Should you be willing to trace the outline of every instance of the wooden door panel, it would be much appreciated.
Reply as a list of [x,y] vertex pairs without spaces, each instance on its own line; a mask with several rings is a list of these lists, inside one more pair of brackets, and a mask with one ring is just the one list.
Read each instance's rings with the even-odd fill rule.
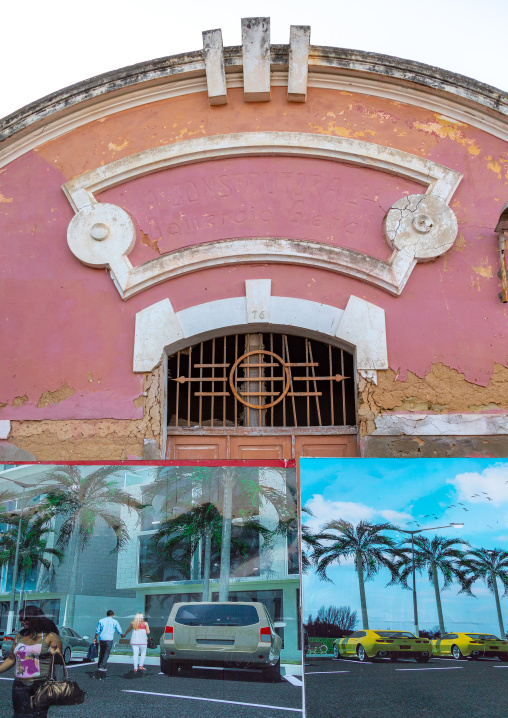
[[357,457],[357,439],[356,435],[315,436],[311,435],[295,436],[295,444],[296,458],[303,457],[328,457],[332,458],[353,457]]
[[236,460],[280,460],[292,458],[292,443],[291,436],[268,436],[246,437],[233,437],[231,439],[231,459]]
[[225,436],[184,436],[168,436],[167,445],[166,459],[171,460],[191,461],[196,460],[212,460],[227,459],[227,446],[228,438]]

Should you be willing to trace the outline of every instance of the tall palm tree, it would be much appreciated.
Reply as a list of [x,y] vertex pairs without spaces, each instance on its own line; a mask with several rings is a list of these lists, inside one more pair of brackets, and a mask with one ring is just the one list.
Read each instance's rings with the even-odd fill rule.
[[[450,539],[436,535],[430,540],[426,537],[419,535],[415,535],[413,541],[415,570],[421,573],[426,570],[431,584],[434,588],[439,624],[441,635],[445,635],[445,629],[440,591],[444,591],[456,581],[463,587],[463,573],[461,569],[461,563],[465,552],[458,547],[469,544],[462,539]],[[406,539],[399,545],[402,555],[398,563],[398,576],[393,582],[401,583],[405,588],[409,588],[407,581],[412,572],[413,558],[411,548],[412,544],[410,539]],[[443,587],[439,588],[439,572],[443,577]]]
[[218,543],[220,552],[219,601],[228,601],[231,563],[233,519],[238,521],[246,531],[256,530],[258,534],[266,535],[259,520],[260,509],[263,504],[269,505],[275,509],[279,521],[287,516],[291,500],[285,492],[272,488],[264,478],[263,469],[248,467],[163,467],[158,471],[153,484],[145,489],[145,495],[154,497],[164,490],[167,494],[162,511],[164,516],[186,513],[190,508],[211,503],[217,508],[221,518],[221,537]]
[[[116,542],[112,552],[118,552],[129,542],[129,534],[125,523],[119,515],[122,508],[139,513],[144,506],[127,492],[121,489],[113,479],[120,467],[116,466],[101,466],[88,473],[84,473],[85,467],[75,466],[60,466],[44,475],[42,486],[48,484],[42,506],[38,511],[44,516],[61,519],[62,523],[58,531],[57,547],[67,550],[67,556],[70,567],[70,575],[63,622],[66,626],[73,628],[79,556],[92,538],[98,518],[113,531]],[[41,494],[41,486],[37,491]]]
[[505,634],[501,609],[500,599],[497,580],[501,581],[504,588],[504,595],[508,595],[508,551],[500,549],[487,550],[483,548],[470,550],[464,557],[461,563],[461,567],[464,572],[464,586],[463,591],[473,596],[471,587],[476,581],[481,580],[485,582],[488,588],[495,597],[496,606],[501,638],[505,638]]
[[[21,609],[25,586],[27,578],[36,567],[41,566],[48,571],[53,567],[53,557],[62,562],[64,555],[62,551],[48,546],[48,537],[53,531],[47,524],[48,518],[36,515],[35,519],[31,520],[26,518],[21,519],[21,537],[18,556],[18,570],[20,578],[19,601],[19,608]],[[0,565],[11,564],[15,559],[19,520],[17,516],[17,520],[12,520],[12,528],[4,534],[0,542]]]
[[[208,502],[203,504],[189,508],[186,512],[162,522],[157,531],[151,538],[151,542],[158,554],[183,571],[187,571],[193,557],[203,542],[204,546],[203,575],[203,590],[202,601],[210,601],[210,580],[212,553],[212,549],[221,552],[222,532],[222,515],[214,504]],[[249,548],[248,538],[252,536],[257,537],[262,536],[268,542],[271,538],[273,532],[261,525],[259,521],[254,519],[242,523],[242,536],[231,535],[231,552],[243,558],[247,556]]]
[[316,570],[318,575],[322,580],[331,581],[327,575],[327,569],[334,563],[339,563],[342,559],[353,557],[355,569],[358,576],[363,628],[367,630],[369,626],[365,590],[365,581],[371,580],[383,566],[389,570],[392,582],[397,574],[397,566],[396,559],[401,556],[393,540],[381,532],[393,529],[390,523],[376,524],[360,521],[356,527],[351,523],[340,519],[329,521],[315,537],[319,544],[314,550],[314,559],[317,566]]

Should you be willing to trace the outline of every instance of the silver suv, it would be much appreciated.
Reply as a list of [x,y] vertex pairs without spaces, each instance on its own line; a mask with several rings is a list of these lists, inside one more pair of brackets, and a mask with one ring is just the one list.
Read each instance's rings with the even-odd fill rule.
[[257,602],[194,602],[190,603],[175,603],[169,616],[165,630],[160,642],[161,658],[161,672],[175,676],[179,668],[198,666],[222,666],[238,668],[261,668],[265,679],[269,681],[280,681],[280,653],[283,642],[274,628],[284,626],[284,623],[273,623],[264,604]]

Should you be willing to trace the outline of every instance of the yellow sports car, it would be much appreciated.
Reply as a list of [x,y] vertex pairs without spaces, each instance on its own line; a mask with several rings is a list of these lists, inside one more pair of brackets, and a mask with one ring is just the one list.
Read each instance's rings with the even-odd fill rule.
[[441,638],[432,641],[432,652],[434,656],[451,657],[457,660],[464,658],[476,659],[486,657],[493,657],[497,656],[502,661],[508,661],[508,640],[501,640],[492,634],[478,633],[473,632],[469,633],[464,633],[447,633]]
[[362,662],[378,658],[384,658],[388,657],[394,660],[407,656],[423,663],[429,661],[431,654],[431,645],[428,638],[416,638],[413,633],[393,630],[362,630],[354,633],[348,637],[336,639],[333,645],[333,652],[335,658],[356,656]]

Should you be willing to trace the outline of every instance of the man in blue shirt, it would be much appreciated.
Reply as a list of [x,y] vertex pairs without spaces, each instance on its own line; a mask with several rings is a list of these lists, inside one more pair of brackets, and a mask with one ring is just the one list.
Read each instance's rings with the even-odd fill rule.
[[100,619],[97,625],[94,642],[95,644],[99,640],[100,649],[99,654],[98,671],[104,672],[107,671],[106,665],[113,645],[115,631],[122,635],[122,630],[118,622],[114,617],[114,612],[111,610],[107,610],[107,617]]

